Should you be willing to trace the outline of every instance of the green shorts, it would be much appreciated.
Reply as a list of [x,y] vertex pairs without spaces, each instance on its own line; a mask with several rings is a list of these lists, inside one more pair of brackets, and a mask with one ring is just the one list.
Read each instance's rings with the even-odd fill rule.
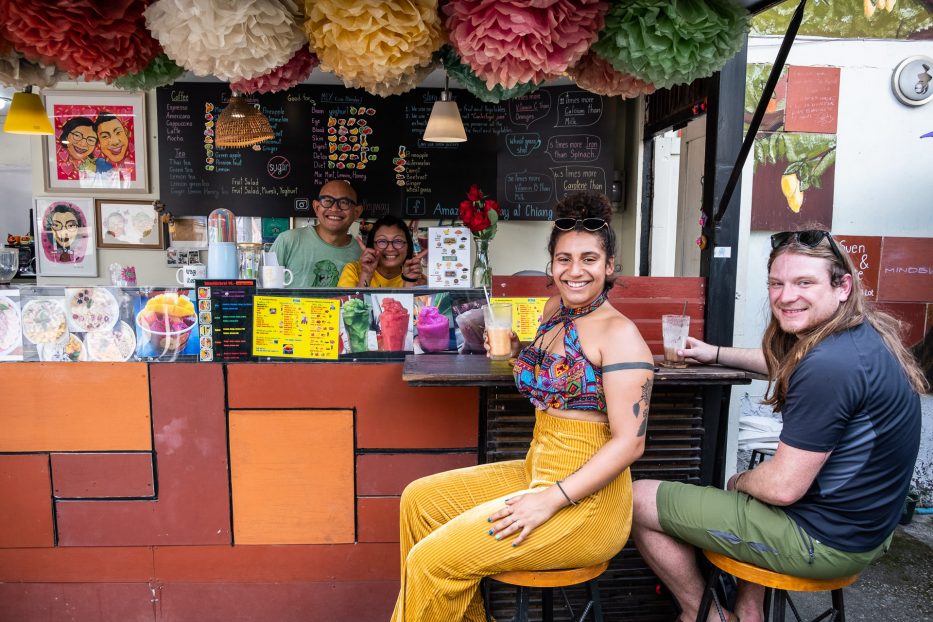
[[766,504],[744,493],[724,491],[718,488],[697,486],[674,482],[662,482],[658,489],[656,500],[660,525],[665,533],[701,548],[714,551],[745,562],[797,577],[824,579],[853,575],[857,573],[888,550],[892,536],[876,548],[868,552],[850,553],[826,546],[806,533],[796,522],[780,509]]

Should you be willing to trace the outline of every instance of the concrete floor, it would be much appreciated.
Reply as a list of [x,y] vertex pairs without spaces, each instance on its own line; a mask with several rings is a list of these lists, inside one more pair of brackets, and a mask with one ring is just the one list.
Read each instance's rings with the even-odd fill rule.
[[[887,554],[863,572],[858,582],[844,591],[847,622],[910,622],[933,621],[933,515],[915,515],[910,525],[898,527],[891,548]],[[810,620],[827,609],[830,604],[829,594],[808,594],[794,592],[792,598],[804,620]],[[789,608],[785,617],[789,621],[795,620]]]

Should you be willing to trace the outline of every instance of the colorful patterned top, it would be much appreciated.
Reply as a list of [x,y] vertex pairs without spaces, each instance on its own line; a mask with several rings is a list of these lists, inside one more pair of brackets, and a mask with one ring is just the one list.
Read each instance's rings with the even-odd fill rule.
[[[574,320],[590,313],[606,301],[605,291],[590,304],[577,309],[567,308],[561,300],[559,312],[540,325],[534,341],[520,352],[513,368],[513,374],[517,389],[529,399],[538,410],[545,410],[552,408],[563,410],[606,410],[606,402],[602,384],[602,370],[594,366],[583,353]],[[546,348],[537,345],[549,331],[560,323],[564,323],[564,356],[549,353]]]

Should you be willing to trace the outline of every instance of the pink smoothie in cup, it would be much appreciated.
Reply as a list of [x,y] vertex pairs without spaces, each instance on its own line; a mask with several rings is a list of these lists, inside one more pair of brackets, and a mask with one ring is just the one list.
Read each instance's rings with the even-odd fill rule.
[[433,352],[447,350],[449,345],[449,322],[447,317],[440,313],[437,307],[431,306],[425,306],[419,312],[417,323],[419,343],[425,352]]

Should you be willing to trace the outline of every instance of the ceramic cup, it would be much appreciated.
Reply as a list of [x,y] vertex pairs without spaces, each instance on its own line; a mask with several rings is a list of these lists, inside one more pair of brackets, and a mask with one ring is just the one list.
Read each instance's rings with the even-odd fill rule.
[[293,280],[293,273],[288,269],[281,266],[263,266],[261,271],[262,277],[262,287],[267,288],[280,288],[287,287]]
[[179,268],[176,272],[176,281],[181,285],[187,287],[194,287],[196,279],[206,279],[206,266],[203,264],[190,264]]

